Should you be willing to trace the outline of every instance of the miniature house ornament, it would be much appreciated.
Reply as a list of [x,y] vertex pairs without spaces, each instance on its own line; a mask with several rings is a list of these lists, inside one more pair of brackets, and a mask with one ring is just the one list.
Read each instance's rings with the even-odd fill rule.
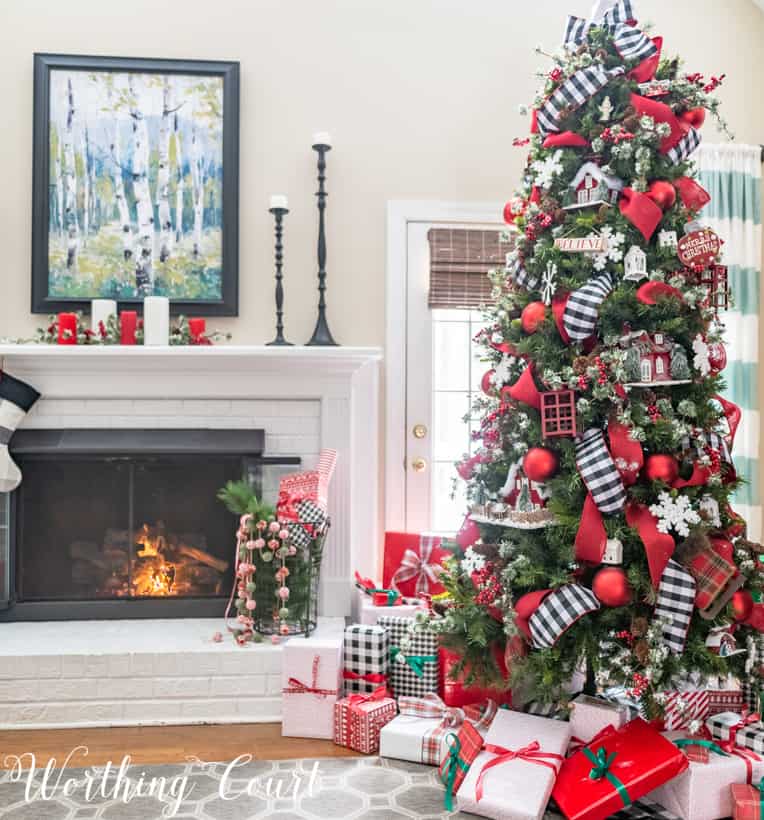
[[637,282],[647,277],[647,257],[643,250],[636,245],[632,245],[624,256],[624,280]]
[[607,539],[601,562],[603,564],[614,565],[618,565],[622,564],[623,558],[623,543],[618,539],[612,538],[614,539]]
[[570,189],[566,196],[566,202],[562,208],[569,210],[605,204],[613,205],[617,202],[619,194],[623,187],[623,182],[619,178],[604,173],[596,163],[590,161],[583,164],[570,184]]
[[676,231],[670,230],[661,230],[658,235],[658,244],[659,248],[676,249],[678,244],[678,239]]

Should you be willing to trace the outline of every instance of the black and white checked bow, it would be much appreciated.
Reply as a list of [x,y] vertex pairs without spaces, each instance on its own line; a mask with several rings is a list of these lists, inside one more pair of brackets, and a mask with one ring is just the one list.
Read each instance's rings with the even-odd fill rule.
[[599,601],[591,590],[578,584],[568,584],[557,589],[547,595],[528,621],[533,647],[538,648],[548,648],[553,646],[564,632],[583,616],[600,608]]
[[518,254],[514,254],[512,258],[507,258],[507,272],[512,281],[518,286],[530,290],[535,290],[539,283],[539,277],[531,274],[526,269],[522,259]]
[[560,130],[559,122],[583,105],[615,77],[623,74],[625,69],[620,66],[610,69],[606,69],[600,65],[593,65],[576,71],[556,89],[537,111],[537,122],[540,133],[543,135]]
[[709,432],[703,432],[691,439],[687,436],[683,437],[681,442],[682,450],[686,453],[697,458],[704,456],[706,446],[718,451],[723,461],[727,463],[731,463],[731,457],[727,443],[723,437],[717,433],[711,431]]
[[700,132],[694,128],[690,128],[688,132],[667,152],[667,157],[675,166],[691,155],[700,145],[702,138]]
[[[631,0],[620,0],[606,12],[601,23],[595,25],[607,30],[613,37],[616,49],[623,60],[639,59],[643,60],[657,53],[657,48],[650,38],[637,28],[628,23],[635,18]],[[570,15],[567,21],[563,44],[568,49],[586,42],[591,24],[586,20]]]
[[563,323],[566,331],[572,341],[579,342],[589,338],[596,330],[598,319],[598,309],[605,298],[612,290],[614,285],[612,276],[608,271],[592,279],[585,285],[572,293],[567,302],[563,316]]
[[622,480],[615,463],[607,448],[602,430],[590,428],[575,442],[576,461],[579,472],[599,511],[605,514],[618,513],[624,506],[626,499],[626,493]]
[[690,572],[675,560],[669,560],[664,571],[658,588],[656,605],[654,613],[655,617],[663,620],[663,641],[670,651],[675,654],[683,654],[687,634],[693,613],[696,590],[696,583]]

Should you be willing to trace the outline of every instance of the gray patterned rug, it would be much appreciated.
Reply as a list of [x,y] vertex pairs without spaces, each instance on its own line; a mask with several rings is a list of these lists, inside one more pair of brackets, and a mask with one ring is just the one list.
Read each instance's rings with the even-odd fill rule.
[[[180,820],[256,820],[320,820],[324,818],[362,818],[366,820],[440,820],[444,818],[474,818],[469,814],[444,812],[443,793],[436,768],[394,760],[371,757],[361,758],[251,762],[226,772],[231,764],[194,762],[176,766],[130,766],[121,782],[119,797],[113,795],[117,772],[110,770],[103,793],[104,767],[66,770],[60,778],[56,770],[47,778],[47,794],[41,794],[42,773],[38,771],[31,784],[27,775],[18,783],[12,771],[0,771],[0,819],[5,820],[161,820],[172,816]],[[639,804],[614,816],[623,818],[672,817],[654,806]],[[545,817],[558,819],[559,815],[549,812]]]

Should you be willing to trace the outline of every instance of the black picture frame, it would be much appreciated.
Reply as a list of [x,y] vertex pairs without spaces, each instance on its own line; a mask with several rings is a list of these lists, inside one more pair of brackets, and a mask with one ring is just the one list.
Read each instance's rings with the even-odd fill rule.
[[[239,130],[240,80],[239,61],[178,60],[174,59],[109,57],[36,53],[34,57],[33,176],[31,309],[34,314],[84,310],[90,307],[90,298],[65,298],[49,295],[49,265],[48,261],[50,224],[50,75],[52,70],[63,69],[82,71],[196,75],[221,77],[223,81],[222,172],[222,275],[221,298],[213,300],[171,299],[171,311],[174,315],[187,314],[202,316],[237,316],[239,312],[238,268],[239,264],[238,234],[239,212]],[[142,298],[118,300],[120,307],[142,310]]]

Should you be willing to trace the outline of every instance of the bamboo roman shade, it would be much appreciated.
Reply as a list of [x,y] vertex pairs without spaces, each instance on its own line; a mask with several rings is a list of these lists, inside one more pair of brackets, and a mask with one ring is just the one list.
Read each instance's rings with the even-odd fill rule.
[[506,254],[512,247],[512,242],[501,242],[501,230],[449,228],[432,228],[427,232],[430,248],[430,282],[428,304],[432,308],[472,309],[491,302],[492,284],[486,275],[489,270],[504,266]]

